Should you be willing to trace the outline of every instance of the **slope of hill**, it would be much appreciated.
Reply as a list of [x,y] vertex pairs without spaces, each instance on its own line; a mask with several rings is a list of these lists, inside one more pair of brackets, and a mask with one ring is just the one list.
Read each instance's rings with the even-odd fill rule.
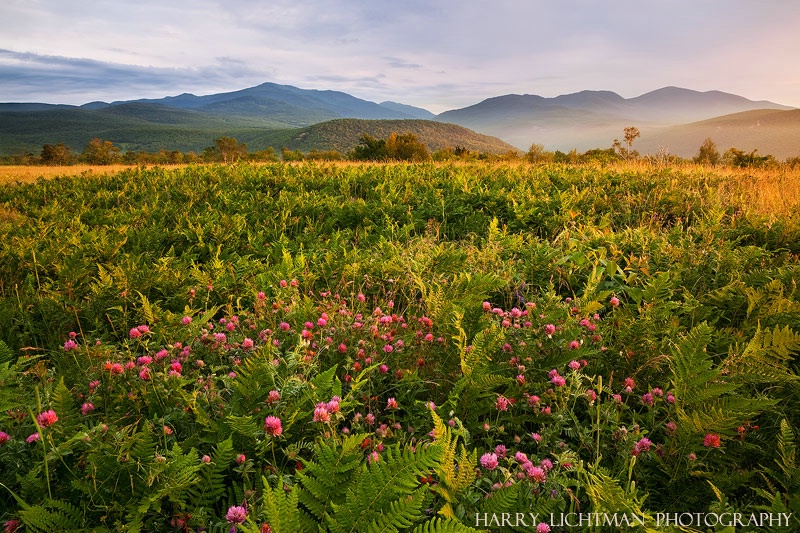
[[729,148],[736,148],[748,152],[757,149],[760,155],[772,154],[779,160],[800,155],[800,109],[788,110],[765,109],[749,111],[726,115],[683,125],[643,130],[641,138],[636,141],[639,150],[645,153],[653,153],[663,146],[671,153],[684,157],[694,157],[706,138],[712,138],[721,154]]
[[431,151],[459,147],[483,153],[505,153],[516,148],[498,139],[480,134],[458,125],[418,119],[394,120],[337,119],[299,129],[276,132],[265,132],[252,138],[253,145],[279,146],[304,152],[315,150],[336,150],[344,153],[348,152],[358,145],[362,136],[366,134],[376,138],[386,138],[392,133],[413,133]]
[[615,93],[607,91],[587,91],[550,98],[533,95],[507,95],[488,99],[472,106],[442,113],[436,119],[463,125],[483,133],[496,136],[522,149],[526,149],[533,143],[543,144],[546,149],[567,151],[573,148],[583,151],[591,148],[611,146],[614,138],[619,138],[625,126],[636,126],[642,130],[703,120],[720,115],[758,109],[772,109],[787,110],[792,108],[769,102],[752,101],[742,97],[718,91],[701,92],[673,87],[666,87],[634,98],[626,99]]

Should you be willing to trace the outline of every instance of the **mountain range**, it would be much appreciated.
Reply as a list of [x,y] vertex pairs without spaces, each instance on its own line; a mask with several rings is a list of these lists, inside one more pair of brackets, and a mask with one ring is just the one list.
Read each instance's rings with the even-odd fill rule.
[[[628,99],[609,91],[584,91],[550,98],[534,95],[504,95],[484,100],[474,105],[436,115],[424,109],[395,102],[374,103],[339,91],[302,89],[287,85],[268,83],[237,91],[200,96],[187,93],[163,98],[107,102],[92,102],[79,106],[38,103],[0,103],[0,154],[8,155],[25,151],[38,152],[43,144],[65,143],[79,152],[93,136],[111,140],[126,150],[201,150],[219,136],[234,136],[256,150],[269,146],[306,150],[345,149],[358,139],[349,134],[347,143],[333,143],[332,137],[316,128],[311,137],[301,129],[339,119],[390,120],[399,130],[416,132],[426,126],[429,134],[435,130],[427,122],[451,123],[484,135],[477,145],[463,147],[473,150],[503,152],[512,146],[524,151],[532,144],[542,144],[547,150],[584,151],[593,148],[608,148],[627,126],[638,126],[642,136],[633,144],[641,153],[652,153],[661,149],[685,157],[693,156],[706,137],[713,138],[721,151],[731,147],[774,154],[778,159],[800,155],[800,110],[768,101],[755,101],[720,91],[701,92],[670,86]],[[437,135],[450,135],[458,130],[439,128]],[[473,139],[459,131],[460,141]],[[337,123],[334,131],[341,131],[342,123]],[[440,144],[449,142],[446,137],[438,139]],[[498,138],[489,142],[485,136]]]

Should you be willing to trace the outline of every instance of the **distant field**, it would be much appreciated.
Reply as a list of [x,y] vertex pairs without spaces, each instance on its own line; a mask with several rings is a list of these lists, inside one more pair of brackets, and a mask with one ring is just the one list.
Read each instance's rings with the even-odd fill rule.
[[35,181],[40,178],[50,179],[57,177],[63,177],[78,176],[84,174],[91,176],[111,175],[127,169],[135,168],[135,165],[109,165],[105,166],[89,165],[56,166],[9,165],[11,166],[0,166],[0,184],[30,183]]

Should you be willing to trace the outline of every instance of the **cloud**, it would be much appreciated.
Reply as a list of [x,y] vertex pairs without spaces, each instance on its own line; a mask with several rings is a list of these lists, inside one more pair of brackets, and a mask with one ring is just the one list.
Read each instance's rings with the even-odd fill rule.
[[469,105],[498,94],[523,93],[551,96],[588,89],[608,89],[629,98],[669,84],[700,90],[716,89],[800,106],[800,63],[800,34],[795,27],[800,17],[800,2],[743,2],[680,0],[649,2],[617,0],[613,9],[595,0],[498,0],[490,4],[477,0],[396,0],[390,3],[365,0],[277,0],[258,4],[247,0],[147,0],[108,2],[102,10],[92,3],[4,0],[0,11],[0,99],[85,102],[87,97],[106,100],[159,96],[189,92],[201,94],[238,89],[268,81],[308,88],[341,90],[372,101],[393,100],[439,111]]

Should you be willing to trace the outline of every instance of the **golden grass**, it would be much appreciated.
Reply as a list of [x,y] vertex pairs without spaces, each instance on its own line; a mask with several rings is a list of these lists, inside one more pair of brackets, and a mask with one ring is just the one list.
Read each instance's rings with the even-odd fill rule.
[[126,169],[136,167],[129,165],[108,165],[104,166],[86,165],[56,166],[46,166],[12,165],[10,166],[0,166],[0,185],[13,185],[19,183],[27,183],[34,182],[40,178],[47,179],[59,177],[68,177],[85,175],[90,176],[96,176],[114,174]]

